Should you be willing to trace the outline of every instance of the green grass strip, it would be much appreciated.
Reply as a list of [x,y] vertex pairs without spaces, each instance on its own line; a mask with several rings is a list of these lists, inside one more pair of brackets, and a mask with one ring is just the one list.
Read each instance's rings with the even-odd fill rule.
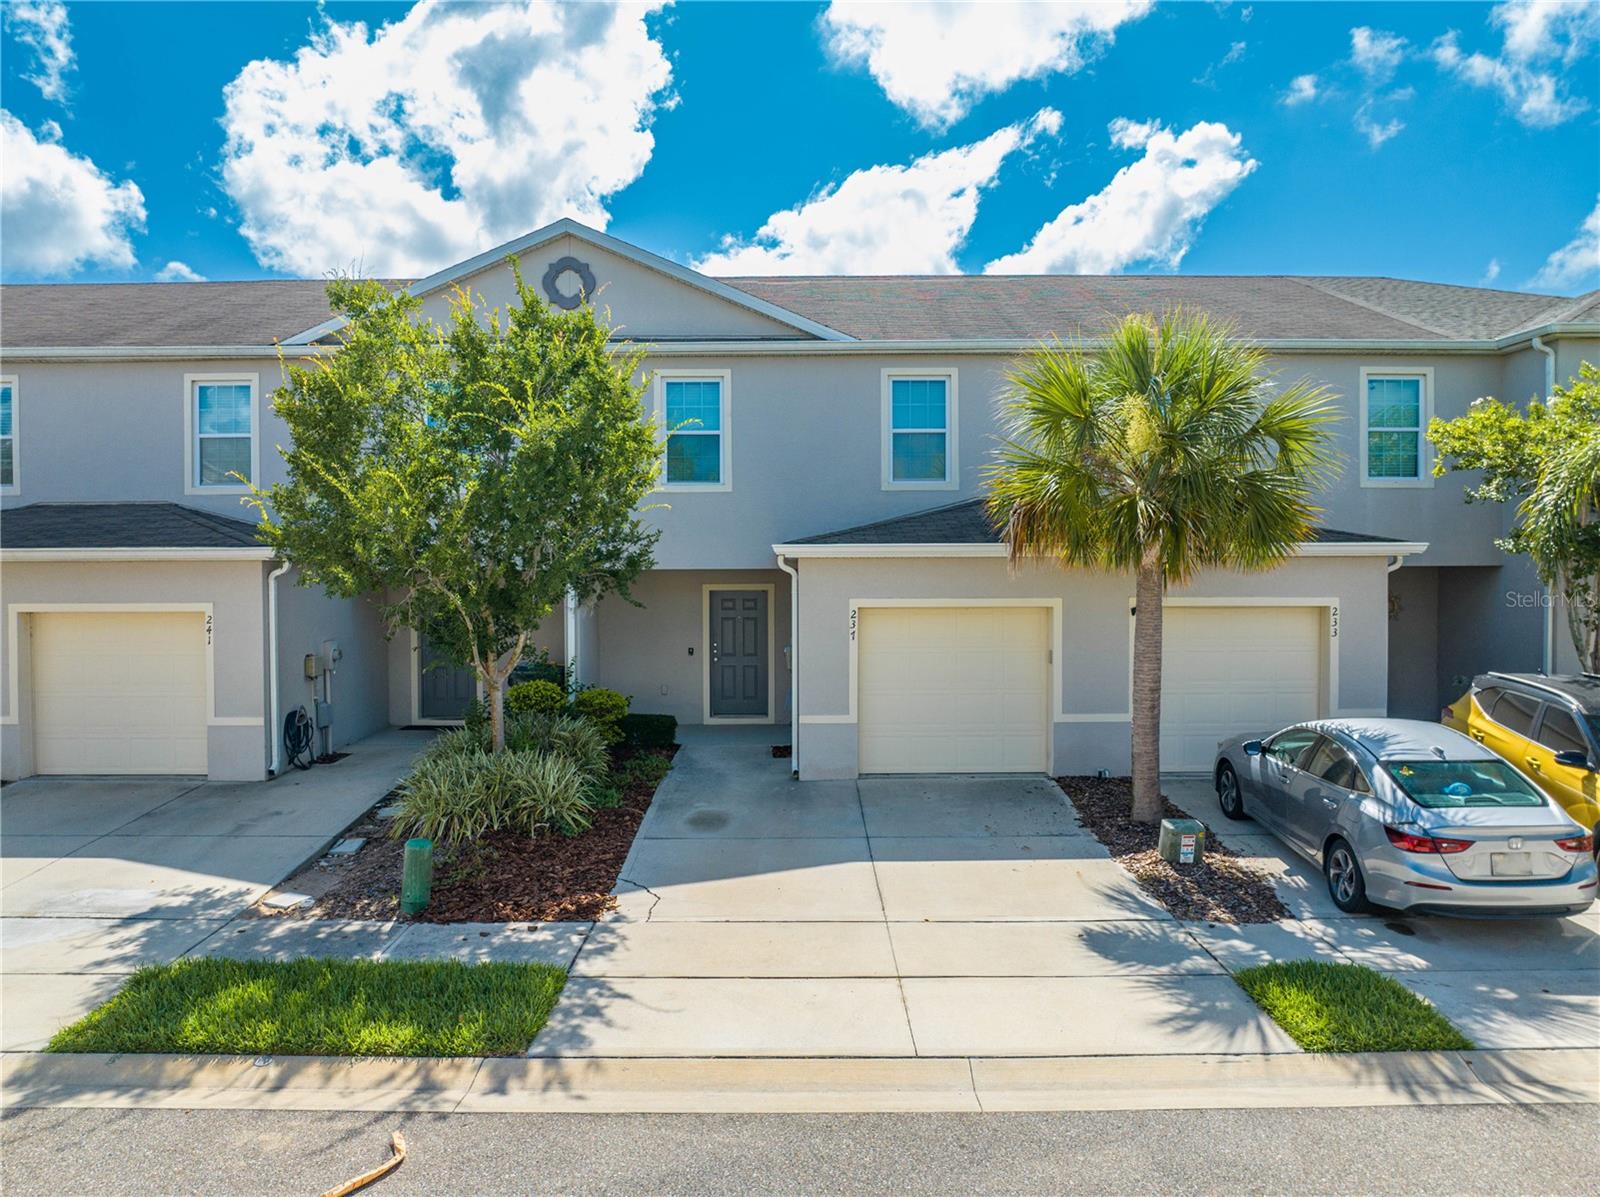
[[1391,978],[1366,967],[1353,964],[1299,961],[1273,963],[1241,970],[1233,976],[1239,985],[1305,1050],[1313,1052],[1371,1052],[1472,1049],[1475,1045],[1428,1003]]
[[47,1046],[51,1052],[182,1053],[428,1057],[516,1055],[524,1052],[545,1022],[565,983],[564,970],[544,964],[302,959],[285,962],[192,958],[136,971],[116,995],[82,1019],[58,1032]]

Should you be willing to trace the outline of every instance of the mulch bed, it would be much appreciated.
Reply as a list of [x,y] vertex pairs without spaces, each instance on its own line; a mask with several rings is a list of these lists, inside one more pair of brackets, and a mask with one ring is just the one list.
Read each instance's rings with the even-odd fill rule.
[[[591,828],[574,838],[552,833],[533,838],[510,832],[493,832],[462,846],[436,849],[432,895],[428,907],[412,921],[399,911],[404,841],[389,838],[390,822],[370,814],[346,831],[347,836],[365,836],[368,842],[352,861],[331,866],[336,878],[330,886],[316,883],[331,870],[320,862],[278,888],[314,894],[316,904],[292,912],[289,918],[395,920],[437,923],[590,921],[617,906],[611,891],[654,793],[654,787],[640,786],[626,792],[620,805],[595,811]],[[677,748],[646,751],[670,759]]]
[[[1197,865],[1173,865],[1158,855],[1159,825],[1134,822],[1129,816],[1132,794],[1131,779],[1068,776],[1055,779],[1076,809],[1080,820],[1145,889],[1179,919],[1235,924],[1272,922],[1289,917],[1289,912],[1276,895],[1271,874],[1244,861],[1215,836],[1208,824],[1204,860]],[[1171,819],[1192,817],[1163,797],[1163,815]]]

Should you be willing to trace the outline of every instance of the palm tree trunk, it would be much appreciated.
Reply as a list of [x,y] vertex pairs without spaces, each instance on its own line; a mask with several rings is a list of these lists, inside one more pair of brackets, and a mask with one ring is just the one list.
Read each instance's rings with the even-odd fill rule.
[[1133,654],[1132,695],[1132,750],[1131,771],[1133,792],[1131,814],[1133,821],[1159,823],[1162,813],[1159,771],[1160,704],[1163,621],[1162,604],[1164,581],[1159,561],[1154,554],[1147,554],[1136,574],[1136,603]]

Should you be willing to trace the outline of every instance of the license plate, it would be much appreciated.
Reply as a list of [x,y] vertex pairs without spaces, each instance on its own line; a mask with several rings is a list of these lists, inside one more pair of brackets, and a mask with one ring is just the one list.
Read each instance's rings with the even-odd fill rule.
[[1532,854],[1527,852],[1490,853],[1491,873],[1496,876],[1508,876],[1513,877],[1532,876]]

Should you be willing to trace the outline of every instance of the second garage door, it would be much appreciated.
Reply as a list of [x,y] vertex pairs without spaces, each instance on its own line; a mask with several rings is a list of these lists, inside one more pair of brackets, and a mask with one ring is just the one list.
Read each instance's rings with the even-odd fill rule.
[[32,707],[36,772],[48,774],[203,774],[207,772],[207,665],[203,614],[196,612],[51,612],[32,615]]
[[1046,768],[1050,710],[1048,618],[1045,608],[975,607],[967,608],[860,608],[858,624],[858,697],[859,766],[861,773],[986,772],[1040,772]]
[[1166,606],[1164,614],[1162,715],[1160,750],[1163,771],[1210,771],[1219,740],[1243,733],[1265,734],[1294,722],[1317,718],[1321,713],[1325,611],[1317,607],[1244,607]]

